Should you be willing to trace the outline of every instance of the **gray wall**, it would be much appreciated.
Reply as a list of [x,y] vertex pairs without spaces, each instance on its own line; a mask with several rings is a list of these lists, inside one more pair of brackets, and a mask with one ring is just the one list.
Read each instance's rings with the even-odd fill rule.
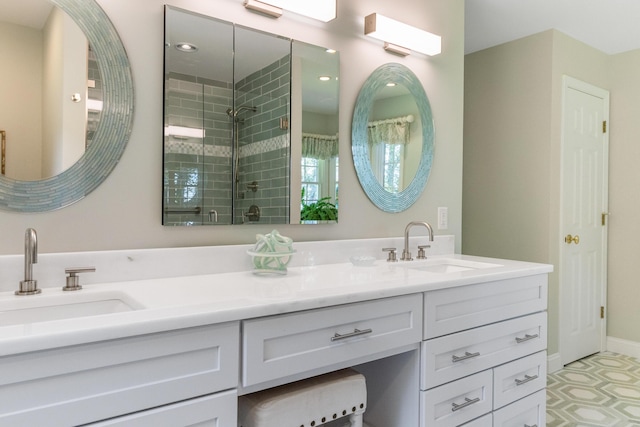
[[638,289],[635,268],[640,247],[637,239],[632,238],[639,227],[637,219],[640,215],[640,198],[636,196],[640,180],[637,166],[640,105],[640,86],[636,74],[640,67],[640,50],[616,55],[607,55],[556,31],[548,31],[539,34],[469,55],[465,58],[465,111],[463,241],[463,253],[553,263],[557,268],[550,278],[549,301],[549,353],[558,352],[559,305],[558,261],[562,238],[559,226],[561,109],[562,75],[566,74],[610,91],[611,101],[610,107],[609,208],[612,213],[609,220],[608,261],[607,336],[640,343],[640,312],[637,308]]

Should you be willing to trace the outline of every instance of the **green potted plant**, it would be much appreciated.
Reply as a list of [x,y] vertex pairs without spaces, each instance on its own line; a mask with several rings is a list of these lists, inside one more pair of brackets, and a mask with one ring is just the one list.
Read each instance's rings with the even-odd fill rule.
[[336,205],[330,202],[331,197],[324,197],[315,202],[310,203],[306,203],[304,199],[304,188],[302,189],[301,212],[301,222],[306,222],[311,221],[315,222],[324,221],[338,221],[338,209]]

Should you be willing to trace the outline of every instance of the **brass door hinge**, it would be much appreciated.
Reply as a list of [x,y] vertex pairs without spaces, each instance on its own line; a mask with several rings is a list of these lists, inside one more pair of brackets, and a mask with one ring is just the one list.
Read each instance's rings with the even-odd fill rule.
[[600,318],[603,319],[604,319],[605,313],[605,308],[606,307],[602,306],[600,308]]
[[606,219],[609,214],[610,216],[610,213],[608,212],[603,212],[601,215],[601,225],[604,226],[606,225]]
[[602,133],[606,133],[607,131],[607,121],[603,121],[602,124]]

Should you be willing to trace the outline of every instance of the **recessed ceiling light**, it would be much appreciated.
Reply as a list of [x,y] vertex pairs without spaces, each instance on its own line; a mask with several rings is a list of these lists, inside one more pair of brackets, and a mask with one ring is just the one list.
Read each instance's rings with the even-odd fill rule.
[[198,47],[197,46],[190,43],[182,42],[181,43],[177,43],[175,46],[177,50],[184,52],[192,53],[198,51]]

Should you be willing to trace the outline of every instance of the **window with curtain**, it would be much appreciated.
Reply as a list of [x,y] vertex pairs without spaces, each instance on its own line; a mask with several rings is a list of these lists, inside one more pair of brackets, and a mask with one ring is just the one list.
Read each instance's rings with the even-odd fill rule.
[[302,155],[301,168],[302,176],[302,188],[304,193],[302,199],[302,204],[309,204],[317,201],[324,197],[331,197],[337,206],[338,182],[338,139],[337,135],[326,135],[303,133],[302,138]]
[[415,120],[411,114],[407,116],[368,122],[368,139],[370,151],[370,157],[373,173],[376,178],[386,191],[393,192],[400,192],[404,187],[403,183],[405,147],[410,142],[410,133],[411,123]]

